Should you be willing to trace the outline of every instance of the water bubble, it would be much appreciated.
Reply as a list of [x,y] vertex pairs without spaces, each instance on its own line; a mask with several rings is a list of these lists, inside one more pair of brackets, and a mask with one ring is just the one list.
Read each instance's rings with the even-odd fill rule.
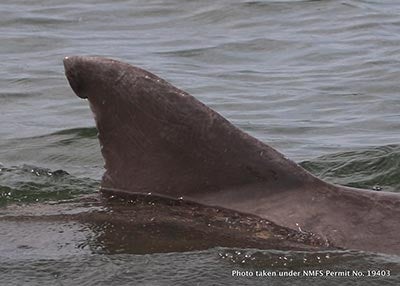
[[299,231],[302,232],[303,232],[303,231],[299,225],[298,223],[295,223],[298,228]]

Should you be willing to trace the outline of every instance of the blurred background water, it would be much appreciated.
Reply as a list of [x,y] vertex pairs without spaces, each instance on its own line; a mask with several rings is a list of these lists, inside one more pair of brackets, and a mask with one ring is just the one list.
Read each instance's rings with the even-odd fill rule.
[[[400,160],[400,99],[398,86],[400,75],[400,3],[394,0],[248,1],[233,0],[205,1],[171,0],[71,1],[65,4],[49,0],[16,1],[2,0],[0,8],[0,214],[6,213],[5,206],[46,201],[58,201],[96,192],[102,173],[102,161],[93,120],[87,103],[74,95],[63,74],[62,58],[68,55],[99,55],[122,60],[149,70],[192,94],[249,133],[279,150],[325,180],[357,187],[382,189],[395,192],[400,190],[399,164]],[[395,285],[400,279],[400,258],[353,252],[332,252],[324,263],[304,264],[304,256],[323,257],[327,254],[242,250],[214,249],[199,252],[139,255],[129,254],[100,254],[82,246],[88,231],[77,225],[25,225],[21,223],[0,222],[0,285],[168,285],[266,285],[327,285],[342,284]],[[393,269],[391,277],[382,278],[276,279],[237,278],[231,276],[231,269],[276,269],[280,267],[327,268]],[[294,257],[295,265],[278,265],[283,256]],[[253,259],[241,259],[244,252]],[[45,244],[36,242],[51,237]],[[21,242],[26,237],[28,248]]]

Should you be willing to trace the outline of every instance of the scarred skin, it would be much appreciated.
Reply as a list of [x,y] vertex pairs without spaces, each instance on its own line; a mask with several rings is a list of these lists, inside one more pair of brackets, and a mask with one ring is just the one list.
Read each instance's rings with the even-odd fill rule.
[[350,188],[329,184],[315,177],[277,151],[235,127],[223,117],[187,93],[146,71],[118,61],[96,57],[69,57],[64,59],[66,75],[73,90],[79,97],[88,99],[95,118],[106,169],[101,186],[102,192],[125,193],[152,193],[175,198],[182,197],[205,205],[222,207],[258,216],[289,228],[316,233],[330,241],[336,246],[351,249],[400,254],[400,239],[398,233],[400,226],[400,195],[396,193],[378,192]]

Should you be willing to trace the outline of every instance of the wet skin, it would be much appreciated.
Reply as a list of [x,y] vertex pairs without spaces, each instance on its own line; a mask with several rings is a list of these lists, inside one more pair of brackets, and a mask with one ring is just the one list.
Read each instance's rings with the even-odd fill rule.
[[400,225],[400,194],[356,189],[329,184],[315,177],[274,149],[238,129],[216,112],[206,106],[190,95],[151,73],[122,62],[98,57],[69,57],[64,59],[65,73],[72,88],[79,97],[87,99],[94,114],[106,170],[102,180],[102,193],[125,194],[153,194],[193,201],[202,205],[220,207],[270,220],[279,225],[296,230],[311,232],[324,238],[338,247],[369,251],[400,254],[400,239],[398,233]]

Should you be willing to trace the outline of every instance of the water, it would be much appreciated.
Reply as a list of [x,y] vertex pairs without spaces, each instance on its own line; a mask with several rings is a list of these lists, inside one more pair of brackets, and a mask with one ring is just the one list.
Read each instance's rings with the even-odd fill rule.
[[[400,48],[400,4],[395,1],[344,0],[340,1],[227,1],[82,1],[65,4],[50,0],[16,1],[3,0],[0,6],[0,163],[0,214],[7,214],[7,207],[28,203],[33,206],[47,201],[60,202],[95,192],[99,184],[103,164],[98,145],[94,123],[87,103],[74,96],[63,75],[62,58],[67,55],[98,55],[116,58],[149,70],[189,92],[225,116],[239,127],[276,148],[324,179],[337,183],[366,188],[380,187],[389,191],[400,191],[399,161],[400,99],[398,91]],[[0,284],[7,285],[183,285],[263,285],[270,282],[274,285],[327,285],[342,284],[395,285],[400,279],[400,257],[351,252],[332,252],[323,269],[393,270],[391,277],[279,278],[231,277],[232,270],[317,269],[322,265],[318,261],[310,265],[304,264],[303,256],[316,257],[314,253],[304,253],[246,250],[254,260],[235,259],[235,253],[228,259],[221,256],[234,250],[214,249],[199,252],[136,255],[129,253],[102,253],[86,244],[93,231],[79,224],[17,221],[0,221]],[[281,255],[292,257],[295,265],[279,265]]]

